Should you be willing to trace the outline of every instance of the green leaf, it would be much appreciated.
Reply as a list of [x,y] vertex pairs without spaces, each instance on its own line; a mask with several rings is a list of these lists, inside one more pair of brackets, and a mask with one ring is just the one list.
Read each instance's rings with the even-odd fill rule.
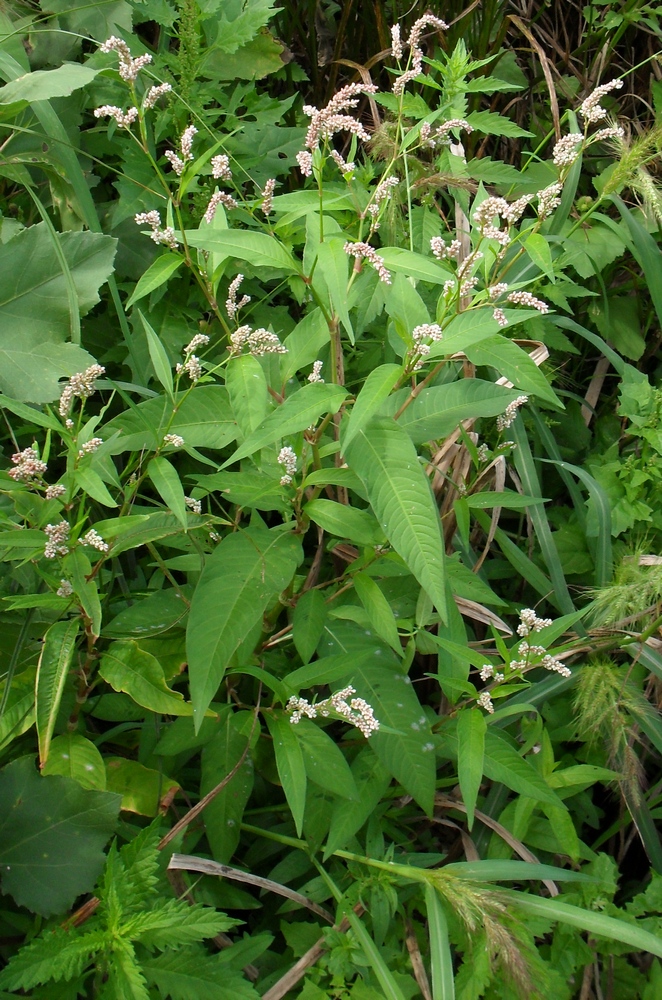
[[487,726],[484,715],[476,707],[459,713],[457,729],[458,747],[458,777],[463,801],[467,809],[467,818],[469,830],[473,827],[474,811],[483,774],[485,737]]
[[333,238],[320,243],[317,250],[317,266],[314,273],[314,279],[320,274],[323,278],[329,293],[331,306],[334,312],[340,319],[349,337],[352,344],[354,344],[354,333],[350,319],[347,303],[347,293],[349,260],[347,253],[344,251],[345,239]]
[[346,903],[343,907],[345,916],[352,928],[364,952],[368,966],[374,973],[387,1000],[405,1000],[404,995],[376,944],[368,933],[362,921]]
[[281,378],[284,384],[306,366],[318,359],[321,351],[329,341],[330,335],[328,326],[321,309],[317,307],[304,317],[282,343],[288,352],[280,357],[280,370]]
[[249,529],[227,536],[216,548],[207,561],[192,599],[187,630],[187,650],[192,700],[198,729],[204,713],[214,696],[223,677],[230,658],[253,628],[259,623],[267,606],[279,595],[290,582],[301,556],[300,540],[290,533]]
[[106,790],[106,776],[103,758],[95,745],[80,734],[68,732],[53,739],[50,748],[50,755],[47,762],[42,769],[42,775],[63,775],[76,781],[82,788]]
[[[478,379],[463,379],[455,382],[424,388],[398,418],[398,424],[405,429],[415,444],[441,439],[451,433],[465,419],[496,416],[504,412],[507,406],[519,393],[493,383]],[[403,389],[389,398],[382,412],[394,415],[410,395],[411,389]]]
[[118,505],[101,478],[95,471],[89,468],[83,467],[75,470],[75,481],[77,486],[98,502],[107,507],[114,508]]
[[150,358],[157,378],[170,398],[174,400],[174,386],[171,365],[166,351],[157,334],[139,309],[138,314],[145,330]]
[[353,578],[355,589],[365,609],[371,624],[375,631],[401,657],[403,651],[397,627],[396,619],[390,604],[377,583],[365,573],[356,573]]
[[0,820],[0,865],[3,892],[10,894],[18,904],[46,917],[68,910],[78,896],[91,891],[104,863],[103,847],[114,831],[120,803],[118,795],[82,789],[73,779],[57,776],[44,777],[37,774],[32,759],[24,757],[13,762],[0,772],[0,800],[3,804]]
[[6,409],[27,421],[30,424],[51,429],[59,432],[61,428],[60,421],[54,416],[15,400],[3,394],[0,398],[0,407]]
[[522,912],[548,920],[553,920],[576,927],[592,935],[622,942],[632,946],[632,951],[643,951],[662,957],[662,940],[656,935],[635,924],[625,922],[592,910],[585,910],[579,907],[553,899],[548,899],[511,890],[502,890]]
[[174,402],[164,396],[149,399],[122,413],[103,426],[105,440],[120,431],[120,437],[109,444],[110,454],[118,454],[128,451],[155,450],[162,445],[165,431],[182,435],[187,446],[221,449],[236,439],[237,431],[226,388],[220,385],[202,385],[176,394]]
[[398,273],[402,272],[409,277],[436,285],[443,284],[452,277],[452,273],[435,259],[403,248],[393,247],[381,247],[378,254],[383,257],[388,270]]
[[343,450],[349,445],[356,434],[378,411],[384,401],[388,397],[402,373],[402,367],[394,364],[386,364],[380,366],[369,373],[362,387],[352,408],[342,441]]
[[487,777],[504,785],[514,791],[537,801],[564,808],[556,793],[552,791],[545,780],[526,759],[522,758],[506,739],[489,727],[485,735],[484,772]]
[[347,394],[344,388],[328,383],[313,383],[305,386],[297,391],[267,416],[257,428],[223,465],[222,468],[250,455],[271,444],[305,429],[315,423],[322,414],[337,412]]
[[358,794],[354,801],[339,800],[333,809],[324,857],[325,862],[338,848],[343,848],[360,829],[372,814],[383,797],[391,781],[390,772],[370,747],[365,747],[359,753],[350,766]]
[[226,370],[226,384],[234,417],[242,435],[246,437],[260,425],[267,414],[269,396],[267,381],[262,367],[258,359],[250,355],[241,355],[229,361]]
[[357,434],[346,451],[347,462],[363,481],[376,517],[396,552],[402,557],[415,577],[428,593],[443,620],[446,616],[446,604],[444,562],[444,547],[438,511],[415,448],[405,430],[388,418],[376,418]]
[[297,836],[301,837],[305,804],[307,779],[303,753],[295,732],[295,727],[291,725],[287,713],[272,713],[267,715],[266,720],[273,742],[277,770],[296,828]]
[[[240,826],[245,808],[253,788],[253,762],[248,754],[235,775],[205,808],[204,815],[205,829],[215,860],[225,864],[229,863],[237,847],[240,837]],[[239,726],[242,719],[251,718],[246,713],[236,714],[229,710],[222,716],[218,733],[204,746],[201,757],[201,776],[200,795],[204,796],[219,784],[233,769],[247,748],[248,736],[240,731]]]
[[465,350],[470,361],[475,364],[491,366],[504,376],[517,387],[527,393],[534,394],[561,409],[562,405],[544,375],[525,351],[512,341],[502,336],[495,336],[476,344],[469,346]]
[[339,747],[324,730],[310,720],[304,717],[293,727],[300,745],[308,779],[329,792],[344,799],[358,799],[358,792],[350,768]]
[[134,640],[114,642],[102,656],[99,668],[99,674],[115,691],[127,693],[139,706],[160,714],[180,716],[193,715],[193,706],[186,702],[182,694],[169,688],[166,683],[164,673],[160,663],[153,655],[141,649]]
[[524,246],[534,264],[553,282],[555,281],[550,245],[543,235],[539,233],[532,233],[524,242]]
[[102,615],[101,604],[96,579],[91,578],[92,570],[90,561],[86,554],[79,548],[75,548],[64,557],[62,565],[66,575],[71,579],[77,599],[89,621],[91,632],[97,638],[101,632]]
[[185,950],[179,947],[142,961],[142,968],[148,982],[157,990],[160,997],[169,997],[173,1000],[258,1000],[258,995],[253,986],[239,973],[229,968],[224,954],[210,955],[203,952]]
[[295,607],[292,620],[292,636],[296,649],[304,664],[308,663],[316,650],[322,634],[327,615],[327,609],[325,599],[320,591],[312,589],[302,594]]
[[40,70],[21,76],[0,88],[0,104],[9,104],[21,101],[31,102],[48,100],[52,98],[68,96],[76,90],[87,85],[96,77],[100,70],[76,63],[62,65],[55,69],[46,71]]
[[370,512],[329,500],[317,499],[304,505],[303,512],[314,522],[331,534],[342,538],[346,538],[362,546],[374,546],[384,543],[384,534]]
[[136,761],[120,757],[107,757],[105,761],[107,789],[121,795],[121,809],[151,818],[158,814],[164,801],[168,805],[174,793],[180,786],[177,782],[169,778],[161,772],[144,766]]
[[179,476],[173,465],[164,456],[158,456],[151,459],[147,469],[149,477],[161,498],[169,509],[177,518],[185,529],[188,525],[188,517],[184,492]]
[[435,888],[428,883],[425,887],[425,902],[428,920],[428,930],[430,942],[430,957],[432,981],[432,995],[435,1000],[454,1000],[455,994],[453,963],[450,945],[447,920]]
[[[182,592],[175,588],[169,588],[151,594],[142,600],[137,600],[114,617],[103,629],[103,636],[117,639],[149,637],[165,632],[181,622],[188,612],[188,605]],[[182,588],[187,592],[191,588]]]
[[126,304],[127,310],[132,307],[135,303],[161,286],[175,273],[184,262],[184,258],[173,253],[166,253],[156,258],[139,280],[132,294]]
[[[53,242],[53,236],[43,222],[25,229],[7,243],[0,246],[0,355],[1,366],[0,389],[15,398],[41,403],[57,399],[61,390],[57,380],[88,367],[94,359],[74,344],[64,344],[70,334],[70,285],[72,281],[80,313],[85,314],[99,301],[98,289],[112,273],[116,241],[101,234],[81,231],[57,234],[57,247]],[[63,260],[68,274],[63,271]]]
[[213,230],[209,228],[205,230],[188,230],[185,235],[189,246],[209,251],[219,255],[219,259],[224,258],[241,259],[249,262],[253,267],[266,267],[273,268],[289,273],[298,273],[301,267],[279,240],[264,233],[245,230]]
[[78,619],[54,623],[45,634],[39,660],[35,685],[36,715],[40,765],[44,766],[48,759],[50,744],[64,688],[71,665],[80,623]]
[[284,497],[283,488],[276,477],[254,470],[248,470],[244,472],[222,472],[209,475],[197,475],[192,477],[199,487],[210,493],[218,491],[224,501],[228,501],[242,507],[249,507],[264,511],[277,510],[284,511],[292,507]]
[[524,496],[513,491],[474,493],[465,498],[470,509],[484,509],[496,507],[518,510],[549,502],[548,498]]
[[473,111],[467,117],[467,121],[478,131],[488,135],[505,136],[513,138],[520,137],[531,137],[533,133],[526,131],[505,117],[504,115],[488,111]]

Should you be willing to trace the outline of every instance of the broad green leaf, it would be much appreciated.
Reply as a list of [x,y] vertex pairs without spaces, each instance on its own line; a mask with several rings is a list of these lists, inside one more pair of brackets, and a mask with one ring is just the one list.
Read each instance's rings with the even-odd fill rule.
[[304,487],[316,485],[335,485],[342,486],[357,493],[362,499],[367,499],[362,483],[358,476],[348,468],[340,468],[330,466],[312,471],[307,475],[303,483]]
[[151,325],[139,309],[138,313],[144,328],[147,340],[149,355],[157,378],[172,401],[174,397],[174,387],[171,364],[166,351],[162,343]]
[[396,621],[391,605],[378,585],[371,577],[364,573],[356,573],[353,578],[355,588],[358,596],[365,609],[371,624],[377,634],[400,656],[403,652]]
[[75,477],[75,481],[77,486],[98,502],[107,507],[114,508],[118,506],[117,502],[110,493],[107,487],[99,475],[92,469],[86,467],[76,468]]
[[106,790],[106,776],[103,758],[95,745],[80,734],[68,732],[53,739],[50,746],[50,755],[42,770],[42,775],[61,775],[74,779],[82,788]]
[[[478,379],[463,379],[455,382],[424,388],[398,418],[398,424],[404,427],[414,443],[418,444],[442,438],[451,433],[463,420],[478,417],[494,417],[504,412],[507,406],[519,393],[493,383]],[[382,413],[393,415],[397,412],[410,395],[411,389],[403,389],[394,394],[383,406]]]
[[301,837],[305,803],[307,776],[302,749],[288,715],[283,712],[267,714],[266,719],[269,730],[272,737],[277,770],[296,828],[297,836]]
[[[147,543],[176,535],[181,535],[182,528],[178,518],[169,512],[159,511],[151,515],[136,515],[114,520],[114,528],[116,532],[112,545],[112,554],[117,555],[122,552],[136,548]],[[103,535],[109,522],[101,522],[96,525],[97,529]],[[113,538],[113,534],[107,534],[106,537]],[[124,526],[124,520],[131,522]],[[133,521],[134,516],[140,520]]]
[[512,341],[502,336],[495,336],[466,348],[466,353],[473,364],[491,366],[504,376],[518,388],[527,393],[533,394],[561,409],[562,405],[544,375],[525,351]]
[[[223,864],[229,863],[239,843],[243,813],[253,787],[253,763],[248,753],[243,763],[235,775],[212,800],[205,809],[204,818],[206,833],[212,849],[214,859]],[[238,730],[241,719],[251,717],[245,712],[238,716],[230,710],[226,710],[221,719],[217,734],[204,746],[201,757],[201,776],[200,795],[204,796],[219,784],[234,768],[247,748],[248,736]]]
[[197,727],[219,686],[231,657],[248,634],[261,620],[266,608],[290,582],[301,556],[300,540],[290,533],[249,529],[226,536],[208,559],[192,599],[187,630],[187,650],[191,691]]
[[0,772],[0,800],[3,804],[0,820],[0,865],[3,892],[10,894],[18,904],[46,917],[62,913],[71,907],[78,896],[91,891],[104,864],[103,848],[114,831],[120,805],[120,797],[106,792],[82,789],[76,781],[60,776],[39,776],[31,758],[24,757],[11,763]]
[[282,342],[288,353],[281,355],[280,366],[281,377],[284,383],[305,367],[318,359],[321,351],[329,341],[330,335],[328,326],[321,309],[317,307],[305,316]]
[[184,492],[179,476],[173,465],[164,456],[158,456],[151,459],[148,466],[148,475],[159,495],[169,509],[177,518],[185,529],[188,525],[188,517]]
[[166,432],[180,434],[188,446],[221,449],[236,439],[237,429],[225,387],[220,385],[202,385],[175,395],[174,403],[165,396],[149,399],[122,413],[103,426],[105,440],[120,431],[120,436],[111,443],[109,448],[110,454],[118,454],[128,451],[155,450],[161,446]]
[[[39,403],[50,402],[58,398],[63,388],[59,380],[85,370],[96,360],[86,351],[74,344],[42,340],[40,333],[32,334],[28,321],[23,329],[15,325],[6,325],[0,336],[0,391],[8,392],[28,402]],[[0,321],[6,318],[0,303]]]
[[318,590],[312,589],[302,594],[297,601],[292,618],[292,636],[296,649],[304,664],[308,663],[314,654],[322,634],[327,615],[327,607],[323,595]]
[[351,410],[350,417],[345,430],[342,441],[343,449],[347,447],[356,434],[379,410],[384,401],[390,394],[402,373],[402,367],[394,364],[384,364],[370,372],[363,385]]
[[552,260],[550,244],[542,234],[538,233],[532,233],[524,242],[524,247],[534,263],[553,283],[555,278]]
[[368,746],[361,750],[350,766],[358,794],[357,800],[349,802],[342,800],[337,801],[333,809],[324,857],[326,861],[338,848],[343,848],[360,829],[371,815],[384,795],[391,781],[390,773],[371,747]]
[[422,298],[405,275],[401,273],[396,273],[390,285],[385,286],[383,291],[386,311],[393,321],[397,333],[405,346],[411,344],[411,331],[418,325],[430,322],[430,318],[427,306]]
[[23,554],[24,550],[36,550],[43,549],[47,540],[45,533],[37,529],[20,529],[17,525],[16,529],[12,529],[0,532],[0,548],[6,556],[7,551],[18,550]]
[[173,253],[166,253],[156,258],[139,280],[132,294],[126,304],[126,310],[130,309],[135,303],[161,286],[175,273],[184,262],[184,258]]
[[362,546],[375,546],[384,542],[384,534],[370,512],[329,500],[317,499],[305,504],[303,511],[308,517],[326,531],[335,536],[348,539]]
[[137,600],[118,614],[104,626],[103,635],[112,638],[137,638],[157,635],[172,628],[184,619],[188,612],[188,607],[183,593],[175,588],[168,588],[151,594],[142,600]]
[[594,936],[622,942],[632,946],[633,951],[643,951],[662,957],[662,941],[660,937],[635,924],[623,921],[592,910],[588,910],[553,899],[548,899],[512,890],[501,890],[523,912],[549,920],[553,920],[573,926]]
[[402,272],[408,277],[434,284],[443,284],[452,277],[451,272],[435,259],[403,248],[393,247],[381,247],[378,254],[383,257],[388,270],[398,273]]
[[96,578],[92,578],[92,568],[89,558],[80,548],[74,548],[64,557],[62,565],[66,575],[72,582],[76,597],[89,621],[91,632],[96,638],[101,634],[102,612],[100,598]]
[[321,415],[328,413],[336,413],[347,394],[346,390],[333,384],[321,383],[313,383],[305,386],[297,391],[267,416],[257,428],[223,465],[222,468],[250,455],[271,444],[305,429],[316,422]]
[[249,354],[239,356],[230,360],[226,369],[226,385],[234,417],[242,435],[246,437],[260,425],[267,414],[269,396],[267,381],[262,366],[256,358]]
[[517,793],[538,801],[563,808],[561,801],[540,774],[528,761],[519,755],[509,742],[492,728],[488,728],[485,737],[484,772],[491,780],[499,782]]
[[100,70],[76,63],[68,63],[51,70],[39,70],[19,77],[0,88],[0,104],[9,104],[21,101],[31,102],[48,100],[52,98],[68,96],[76,90],[87,85],[96,77]]
[[455,1000],[455,991],[453,963],[446,916],[436,890],[431,884],[426,884],[425,889],[425,902],[428,921],[428,931],[430,942],[430,958],[432,982],[432,997],[436,1000]]
[[161,997],[169,997],[173,1000],[258,1000],[259,995],[249,981],[226,960],[226,953],[211,955],[178,947],[143,959],[141,967],[149,983]]
[[[464,311],[453,317],[444,330],[443,338],[431,345],[429,359],[455,354],[496,335],[501,329],[493,318],[493,310],[484,307]],[[516,309],[503,309],[510,328],[540,315],[534,310]],[[444,305],[445,299],[441,296],[439,304]]]
[[147,767],[131,759],[110,757],[105,759],[107,789],[121,796],[121,809],[144,816],[153,817],[169,804],[180,785],[159,771]]
[[7,409],[11,412],[27,421],[28,424],[34,424],[41,427],[48,428],[59,432],[61,426],[60,421],[49,413],[45,413],[32,406],[27,405],[2,394],[0,397],[0,407]]
[[156,713],[175,716],[192,715],[193,709],[180,692],[174,691],[167,686],[162,666],[153,655],[141,649],[134,640],[124,642],[120,641],[114,642],[102,656],[99,667],[99,674],[116,691],[126,693],[140,706]]
[[78,619],[54,623],[45,634],[38,665],[35,687],[36,717],[40,764],[42,768],[48,759],[50,744],[64,688],[72,662],[80,623]]
[[513,491],[497,492],[474,493],[466,497],[466,502],[471,509],[486,509],[496,507],[518,510],[549,502],[548,498],[524,496]]
[[457,729],[458,749],[458,775],[462,799],[467,809],[467,818],[469,830],[473,828],[474,811],[483,774],[485,736],[487,727],[484,715],[476,707],[459,712]]
[[444,547],[438,510],[414,446],[405,430],[389,418],[376,418],[359,432],[346,450],[347,463],[360,477],[367,491],[375,516],[397,553],[402,557],[417,580],[427,591],[442,619],[446,618],[446,605],[444,563]]
[[265,233],[243,230],[215,230],[207,229],[203,231],[190,229],[186,233],[187,245],[209,251],[227,258],[246,260],[254,267],[266,267],[273,268],[289,273],[298,273],[301,267],[279,240]]
[[317,251],[317,264],[314,274],[313,283],[319,272],[323,278],[328,290],[332,309],[342,322],[352,344],[354,343],[354,334],[347,305],[347,288],[348,280],[349,258],[344,249],[345,239],[332,238],[319,244]]
[[350,768],[338,746],[326,732],[312,721],[304,717],[293,728],[300,745],[308,779],[327,791],[344,799],[358,799],[358,792]]
[[197,475],[192,477],[199,487],[210,493],[218,491],[221,500],[236,504],[241,507],[249,507],[264,511],[275,510],[284,511],[292,507],[284,496],[284,491],[279,479],[264,473],[249,469],[243,472],[221,472],[209,475]]

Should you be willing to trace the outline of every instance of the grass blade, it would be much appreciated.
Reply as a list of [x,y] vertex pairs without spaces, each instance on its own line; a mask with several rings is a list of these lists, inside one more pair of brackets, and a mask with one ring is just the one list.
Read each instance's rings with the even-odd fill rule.
[[454,1000],[455,994],[453,965],[446,917],[436,891],[433,886],[428,884],[425,889],[425,901],[428,919],[428,929],[430,944],[430,954],[433,1000]]

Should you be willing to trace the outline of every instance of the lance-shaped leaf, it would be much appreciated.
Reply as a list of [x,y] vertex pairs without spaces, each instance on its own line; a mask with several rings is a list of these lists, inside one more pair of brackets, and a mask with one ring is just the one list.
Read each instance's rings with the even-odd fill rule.
[[283,438],[303,430],[313,424],[322,414],[336,413],[348,393],[343,388],[329,383],[311,383],[297,391],[275,410],[270,413],[255,430],[224,464],[222,468],[252,454],[265,447]]
[[396,552],[404,559],[412,573],[429,595],[442,618],[446,619],[446,605],[444,559],[444,549],[438,510],[415,448],[406,431],[389,418],[376,418],[359,431],[346,450],[347,463],[359,476],[363,482],[376,517]]
[[296,261],[280,241],[268,234],[245,230],[214,230],[209,228],[205,230],[190,230],[186,232],[188,245],[212,252],[226,258],[236,258],[248,261],[254,266],[274,268],[290,273],[296,273],[301,269]]
[[252,529],[227,536],[217,547],[207,561],[192,599],[187,632],[187,651],[191,692],[197,728],[219,685],[232,655],[249,633],[260,621],[266,608],[290,582],[301,556],[300,542],[292,533]]
[[148,466],[148,474],[154,486],[162,499],[183,526],[187,528],[187,516],[184,492],[179,476],[173,465],[163,455],[152,458]]
[[36,714],[40,764],[42,768],[48,759],[49,749],[64,687],[71,664],[79,627],[79,619],[68,621],[60,621],[52,625],[45,634],[37,671],[35,686]]
[[293,817],[298,836],[301,836],[305,804],[307,779],[303,753],[295,731],[286,713],[275,713],[267,716],[267,722],[273,742],[276,764],[280,781]]
[[191,715],[193,710],[191,705],[187,703],[181,693],[168,688],[161,663],[151,654],[141,649],[135,641],[130,640],[125,642],[113,642],[102,658],[99,669],[99,673],[115,691],[127,693],[139,706],[161,714],[180,716]]
[[372,371],[367,377],[363,386],[356,399],[343,438],[343,448],[347,447],[356,434],[379,410],[382,404],[390,394],[402,373],[402,367],[394,364],[385,364]]
[[476,801],[483,775],[484,749],[486,726],[485,716],[477,709],[473,708],[460,713],[458,720],[457,732],[458,742],[458,774],[462,799],[467,809],[468,830],[472,830]]
[[204,819],[207,836],[216,860],[225,864],[229,863],[239,843],[243,813],[253,788],[254,773],[251,757],[245,754],[249,735],[239,731],[242,720],[250,719],[249,713],[233,713],[229,706],[222,714],[216,735],[204,746],[201,757],[201,780],[200,795],[204,796],[226,779],[244,755],[244,760],[237,772],[205,808]]

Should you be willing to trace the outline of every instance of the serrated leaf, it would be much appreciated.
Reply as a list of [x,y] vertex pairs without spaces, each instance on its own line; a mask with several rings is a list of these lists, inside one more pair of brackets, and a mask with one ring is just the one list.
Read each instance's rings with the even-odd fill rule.
[[0,800],[4,804],[0,819],[0,865],[3,892],[11,894],[18,904],[44,916],[60,913],[69,908],[80,894],[91,891],[104,863],[103,847],[114,831],[120,803],[119,795],[82,789],[74,780],[58,776],[43,777],[38,774],[31,759],[23,757],[0,771]]
[[207,561],[192,599],[187,630],[187,650],[192,701],[194,706],[197,727],[216,692],[232,655],[250,632],[260,621],[266,608],[290,582],[301,556],[300,540],[290,533],[250,529],[227,536],[216,548]]
[[163,669],[156,657],[140,648],[137,642],[130,640],[125,642],[114,642],[103,655],[100,662],[99,673],[115,691],[127,693],[139,706],[160,714],[180,716],[193,715],[193,706],[185,701],[183,695],[167,686]]
[[42,775],[61,775],[74,779],[82,788],[106,790],[106,777],[103,758],[95,745],[80,734],[68,732],[54,738],[51,743],[48,761],[42,768]]
[[159,495],[169,509],[175,516],[185,529],[188,525],[188,517],[184,492],[179,476],[173,465],[164,456],[158,456],[151,459],[147,468],[148,475]]
[[488,111],[473,111],[467,117],[467,121],[478,131],[488,135],[505,136],[513,138],[520,137],[530,137],[534,134],[522,128],[504,116],[500,114]]
[[161,998],[169,997],[173,1000],[258,1000],[258,995],[253,986],[238,973],[228,968],[227,962],[223,961],[224,955],[209,955],[197,951],[189,953],[180,948],[143,960],[142,967],[149,983],[156,988]]
[[443,542],[438,511],[415,448],[405,430],[389,418],[374,418],[372,422],[360,431],[346,450],[347,463],[359,476],[364,484],[377,520],[396,551],[402,557],[417,580],[427,591],[442,619],[446,618],[446,604]]
[[173,275],[184,262],[184,258],[172,253],[166,253],[156,258],[139,280],[132,294],[126,304],[126,310],[130,309],[135,303],[161,286]]
[[487,726],[484,714],[474,707],[459,713],[457,730],[458,744],[458,775],[462,799],[467,809],[467,818],[469,830],[473,828],[474,811],[483,774],[484,745]]
[[272,738],[278,774],[296,827],[297,836],[301,836],[305,803],[307,778],[302,749],[287,714],[283,712],[268,714],[266,720]]
[[71,665],[80,623],[78,619],[54,623],[45,634],[38,664],[35,685],[35,705],[40,764],[43,768],[48,758],[51,740],[64,688]]
[[297,391],[267,416],[257,428],[221,467],[222,468],[250,455],[271,444],[305,429],[315,422],[323,414],[337,412],[347,394],[346,390],[339,386],[328,383],[313,383],[305,386]]

